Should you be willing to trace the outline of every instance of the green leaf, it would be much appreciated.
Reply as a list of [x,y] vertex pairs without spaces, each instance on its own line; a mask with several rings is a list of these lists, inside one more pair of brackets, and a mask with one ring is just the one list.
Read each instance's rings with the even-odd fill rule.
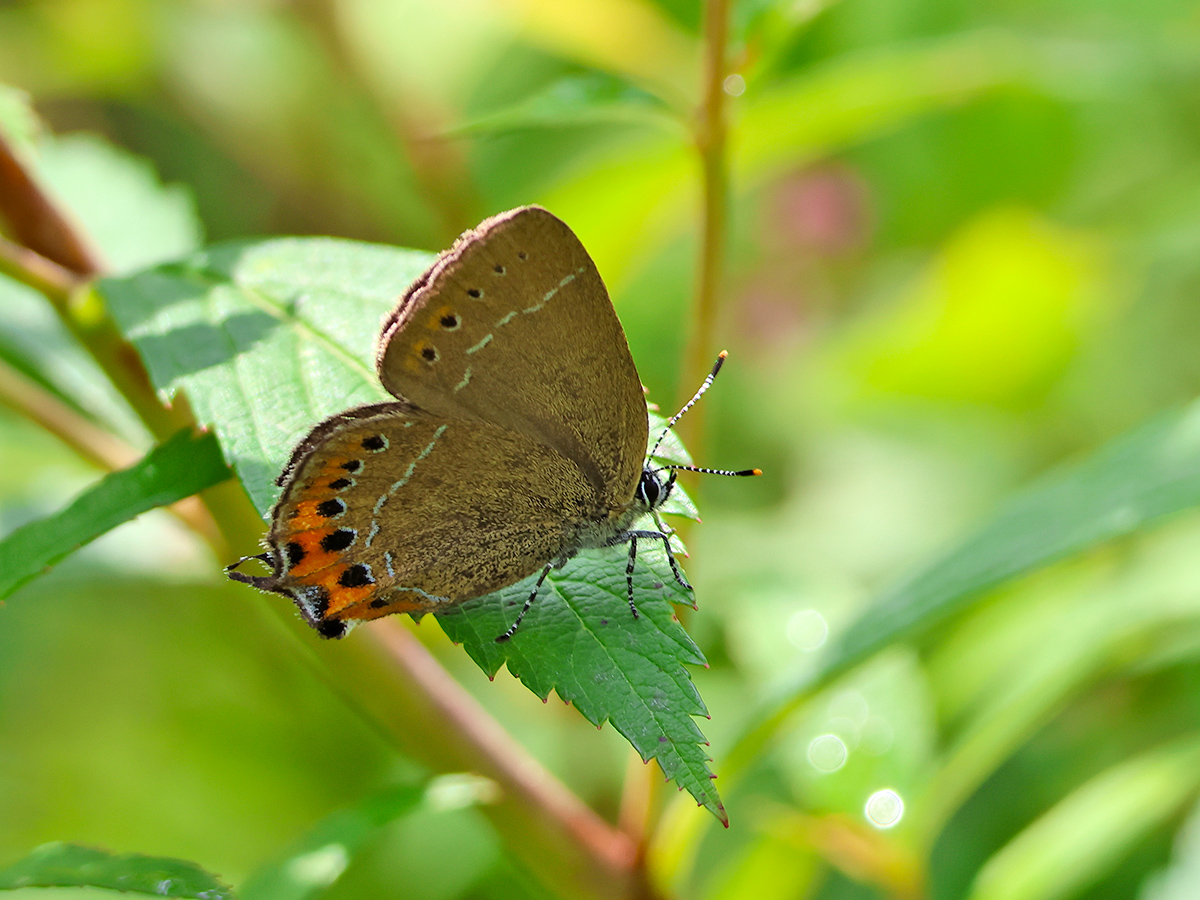
[[13,890],[29,887],[53,887],[86,886],[159,897],[190,898],[197,900],[234,900],[234,894],[214,877],[193,863],[176,859],[135,854],[113,855],[101,850],[66,843],[51,843],[38,848],[17,863],[0,871],[0,890]]
[[996,586],[1012,578],[1114,538],[1138,532],[1160,518],[1200,504],[1200,402],[1182,411],[1163,416],[1100,449],[1084,462],[1057,469],[1020,492],[989,523],[933,565],[886,594],[842,634],[826,662],[824,681],[905,635],[934,626]]
[[602,73],[592,73],[588,75],[561,78],[541,91],[511,106],[472,119],[446,132],[447,136],[467,136],[483,134],[499,134],[526,129],[558,127],[587,124],[645,124],[682,133],[682,125],[662,100],[622,79]]
[[195,435],[185,429],[152,450],[134,466],[105,476],[58,513],[19,527],[0,542],[0,598],[7,597],[21,585],[35,577],[78,548],[117,526],[148,510],[173,503],[227,479],[229,475],[212,434]]
[[741,740],[733,752],[739,767],[755,754],[782,720],[807,697],[886,646],[921,633],[979,601],[987,591],[1011,579],[1120,536],[1134,534],[1167,515],[1200,505],[1200,405],[1199,401],[1180,411],[1164,415],[1103,447],[1085,461],[1056,469],[1016,495],[991,521],[936,562],[880,598],[830,644],[818,667],[792,680],[777,692],[772,713],[757,718],[758,726]]
[[[273,482],[297,443],[318,422],[345,409],[386,398],[373,370],[374,344],[379,325],[403,290],[431,261],[428,254],[330,239],[282,239],[213,247],[178,264],[102,282],[100,288],[121,328],[141,353],[156,387],[168,395],[184,388],[199,420],[212,426],[228,459],[260,512],[267,515],[280,489]],[[442,624],[490,676],[504,663],[542,698],[555,689],[595,724],[610,720],[646,759],[657,758],[666,773],[724,821],[724,815],[700,746],[703,737],[690,717],[706,712],[682,664],[704,664],[703,657],[672,616],[669,603],[692,601],[672,576],[662,549],[642,541],[635,581],[640,618],[634,621],[626,599],[625,548],[584,552],[551,575],[525,623],[506,648],[495,644],[531,591],[532,579],[459,607]],[[692,502],[677,488],[664,512],[694,516]],[[687,461],[684,450],[671,435],[656,454],[665,460]]]
[[45,140],[39,145],[38,176],[80,221],[112,271],[125,272],[178,257],[195,249],[202,242],[202,229],[190,194],[178,185],[163,186],[151,164],[94,136],[81,134]]
[[638,559],[643,563],[635,573],[634,594],[639,616],[636,620],[628,606],[624,547],[577,556],[546,583],[513,638],[500,644],[495,639],[507,630],[528,598],[536,578],[531,578],[437,616],[450,639],[462,643],[470,656],[491,677],[503,665],[543,700],[553,690],[597,727],[608,720],[646,760],[656,759],[667,777],[674,780],[721,820],[727,822],[702,745],[705,739],[691,717],[708,713],[683,664],[706,665],[706,660],[676,619],[671,604],[691,603],[691,596],[674,581],[664,550],[639,542]]
[[1077,895],[1086,886],[1098,883],[1148,832],[1172,818],[1200,787],[1200,741],[1193,737],[1120,763],[1087,782],[1026,828],[986,863],[977,878],[969,900],[1050,900]]
[[386,399],[373,368],[373,346],[382,317],[390,311],[401,291],[429,265],[432,255],[331,239],[280,239],[256,243],[218,245],[177,264],[100,282],[99,288],[123,332],[137,347],[156,387],[168,398],[185,388],[198,420],[213,426],[225,455],[259,511],[267,513],[279,493],[274,481],[293,448],[314,424],[347,408]]
[[241,900],[298,900],[318,896],[338,879],[355,856],[391,822],[424,809],[437,811],[490,801],[497,790],[492,782],[471,775],[445,775],[423,784],[395,787],[374,794],[351,807],[334,812],[317,823],[307,834],[291,845],[278,861],[269,864],[256,871],[238,891]]

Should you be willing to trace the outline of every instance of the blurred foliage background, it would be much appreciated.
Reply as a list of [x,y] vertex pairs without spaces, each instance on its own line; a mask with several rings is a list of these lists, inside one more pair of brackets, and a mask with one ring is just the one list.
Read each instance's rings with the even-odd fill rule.
[[[1177,0],[925,0],[742,0],[733,7],[729,100],[732,233],[717,330],[731,357],[709,404],[702,465],[762,467],[762,479],[702,484],[703,525],[688,536],[700,610],[687,624],[712,666],[693,673],[713,716],[705,725],[716,770],[763,700],[816,665],[823,645],[886,589],[952,546],[1025,482],[1200,394],[1200,8]],[[573,226],[606,278],[651,399],[670,407],[693,387],[683,363],[696,270],[701,180],[688,125],[699,101],[702,8],[698,0],[34,0],[0,4],[0,81],[27,92],[50,133],[40,150],[44,177],[94,232],[116,271],[126,271],[215,240],[267,234],[328,234],[434,250],[494,211],[538,201]],[[1200,896],[1200,763],[1200,516],[1188,513],[1012,582],[912,640],[891,647],[798,707],[725,798],[734,827],[711,829],[688,803],[650,843],[671,890],[692,898],[1178,898]],[[235,884],[323,815],[374,789],[418,774],[311,670],[259,607],[271,601],[221,583],[219,561],[164,513],[114,531],[0,608],[0,863],[56,839],[195,860]],[[329,897],[482,898],[541,896],[476,811],[427,809],[394,825],[353,861]],[[461,681],[555,773],[608,819],[618,818],[629,747],[555,701],[545,706],[505,674],[491,684],[426,621],[417,631]],[[149,439],[31,293],[5,281],[5,358],[30,372],[52,371],[56,386],[141,447]],[[0,531],[57,508],[98,474],[23,418],[0,410]],[[881,790],[898,795],[904,814],[864,812]],[[157,191],[154,205],[127,202],[141,189]]]

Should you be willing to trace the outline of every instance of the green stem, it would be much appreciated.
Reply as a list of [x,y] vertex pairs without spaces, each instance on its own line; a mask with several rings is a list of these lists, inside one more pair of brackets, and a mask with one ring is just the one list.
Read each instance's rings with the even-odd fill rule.
[[[697,283],[681,393],[685,400],[709,371],[720,347],[715,347],[720,294],[728,225],[728,126],[724,83],[727,72],[729,0],[709,0],[705,8],[705,46],[703,102],[697,118],[695,139],[702,170],[703,207],[701,244],[698,262]],[[681,422],[688,446],[697,460],[705,457],[706,412],[703,404],[698,404]]]

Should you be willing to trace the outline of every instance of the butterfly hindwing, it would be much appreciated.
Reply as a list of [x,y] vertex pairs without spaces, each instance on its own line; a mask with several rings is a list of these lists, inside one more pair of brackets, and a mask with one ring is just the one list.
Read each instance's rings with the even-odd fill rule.
[[562,553],[573,524],[594,516],[597,502],[593,489],[573,462],[523,435],[493,424],[440,418],[401,402],[359,408],[320,425],[299,448],[285,479],[283,493],[274,510],[269,543],[278,569],[266,588],[292,596],[312,624],[364,620],[398,612],[433,612],[519,581]]

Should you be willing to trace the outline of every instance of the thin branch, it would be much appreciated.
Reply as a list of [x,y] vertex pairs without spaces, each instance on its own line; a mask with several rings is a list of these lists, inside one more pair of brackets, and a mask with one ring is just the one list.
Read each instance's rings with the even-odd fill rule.
[[142,455],[133,447],[93,423],[36,382],[5,363],[0,363],[0,402],[57,437],[84,459],[98,467],[110,471],[126,468],[134,464]]
[[86,284],[86,280],[77,274],[34,251],[0,237],[0,272],[46,295],[57,306],[66,306],[72,293]]
[[[106,471],[116,471],[133,465],[143,456],[139,451],[111,433],[99,427],[33,380],[0,361],[0,402],[58,438],[85,460]],[[211,514],[198,497],[189,497],[166,508],[208,543],[218,558],[224,558],[230,552]]]
[[[705,9],[705,52],[703,105],[699,111],[695,139],[701,162],[703,182],[703,217],[696,292],[692,313],[691,333],[685,363],[683,389],[690,392],[710,368],[715,354],[722,348],[715,346],[719,296],[724,268],[728,206],[727,114],[724,84],[727,73],[727,52],[729,13],[729,0],[708,0]],[[683,430],[694,457],[704,458],[706,410],[701,406],[691,412],[685,422]]]
[[[721,348],[716,346],[716,327],[727,230],[728,182],[726,92],[729,0],[708,0],[705,7],[704,40],[703,102],[697,113],[695,141],[702,169],[703,217],[695,299],[693,304],[689,341],[685,355],[681,386],[685,400],[711,369],[713,359]],[[646,838],[643,822],[648,822],[660,785],[644,767],[630,766],[626,774],[621,807],[621,822],[644,842]],[[697,404],[681,422],[680,430],[694,458],[705,459],[706,404]],[[686,535],[688,522],[679,530]]]
[[8,224],[18,242],[43,257],[78,275],[93,276],[101,272],[104,266],[100,255],[86,234],[72,223],[68,214],[59,209],[58,205],[41,187],[16,150],[0,131],[0,214]]
[[[622,898],[655,896],[644,880],[646,872],[635,865],[637,849],[629,838],[603,820],[514,740],[454,678],[440,665],[410,631],[397,621],[387,620],[372,627],[369,632],[375,643],[387,653],[402,678],[421,689],[407,695],[420,698],[422,728],[454,736],[453,761],[498,783],[505,792],[509,809],[496,809],[499,825],[524,829],[529,840],[509,835],[509,846],[536,871],[554,878],[565,895]],[[545,861],[558,855],[556,864],[548,870]],[[439,758],[439,768],[444,769],[450,760]]]

